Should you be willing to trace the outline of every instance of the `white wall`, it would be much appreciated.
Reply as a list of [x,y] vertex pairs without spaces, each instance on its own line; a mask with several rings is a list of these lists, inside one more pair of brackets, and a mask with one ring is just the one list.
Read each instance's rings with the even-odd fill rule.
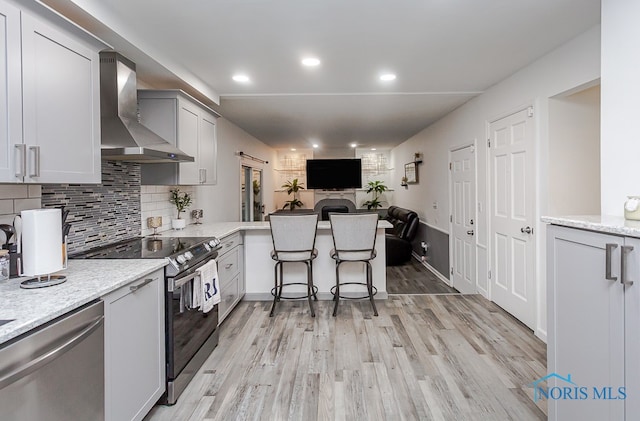
[[601,142],[601,213],[620,216],[624,215],[623,206],[627,195],[640,195],[640,181],[636,170],[640,153],[640,145],[638,125],[638,117],[640,113],[640,85],[639,81],[640,69],[640,56],[638,52],[638,44],[640,40],[640,26],[637,21],[640,16],[640,2],[625,0],[602,0],[602,91]]
[[601,194],[600,183],[600,86],[596,85],[573,94],[551,99],[549,105],[549,169],[547,182],[549,194],[548,207],[548,215],[591,215],[600,213],[600,198]]
[[[548,124],[548,105],[550,97],[596,80],[600,77],[600,27],[596,26],[497,84],[392,150],[392,167],[396,168],[391,187],[395,189],[394,204],[415,210],[426,224],[449,233],[449,209],[448,172],[449,150],[455,146],[476,142],[478,209],[483,210],[477,214],[477,276],[479,291],[487,291],[488,246],[487,184],[487,150],[486,143],[488,123],[530,105],[534,106],[536,122],[536,149],[538,179],[536,183],[536,220],[547,212]],[[536,231],[536,256],[537,309],[536,334],[544,339],[546,332],[545,225],[537,222]],[[419,184],[409,186],[406,190],[400,187],[401,169],[405,163],[412,160],[414,152],[422,152],[424,163],[419,166]]]
[[276,160],[276,151],[240,128],[225,118],[218,118],[217,123],[217,184],[213,186],[196,186],[196,204],[191,209],[202,208],[204,212],[203,222],[240,221],[241,196],[240,175],[241,159],[235,152],[239,151],[270,162],[264,165],[250,161],[254,167],[263,167],[263,201],[266,213],[274,209],[274,164]]

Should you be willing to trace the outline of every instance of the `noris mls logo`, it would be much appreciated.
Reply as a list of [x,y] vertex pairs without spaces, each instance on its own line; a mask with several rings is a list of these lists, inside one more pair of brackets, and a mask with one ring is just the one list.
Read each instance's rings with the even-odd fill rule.
[[[605,386],[583,386],[579,385],[572,380],[571,374],[568,374],[564,377],[557,373],[553,372],[539,379],[528,385],[534,389],[534,403],[541,399],[554,400],[586,400],[590,399],[603,400],[625,400],[627,396],[625,387]],[[554,378],[558,379],[557,386],[548,387],[547,381]]]

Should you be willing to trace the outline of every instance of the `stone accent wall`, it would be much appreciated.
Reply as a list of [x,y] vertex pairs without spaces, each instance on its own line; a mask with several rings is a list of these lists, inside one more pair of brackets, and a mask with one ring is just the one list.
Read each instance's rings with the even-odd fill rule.
[[98,185],[90,184],[74,184],[42,185],[42,207],[64,207],[70,211],[67,221],[72,225],[68,238],[68,250],[70,254],[141,235],[141,187],[140,164],[117,161],[103,161],[102,168],[102,184]]

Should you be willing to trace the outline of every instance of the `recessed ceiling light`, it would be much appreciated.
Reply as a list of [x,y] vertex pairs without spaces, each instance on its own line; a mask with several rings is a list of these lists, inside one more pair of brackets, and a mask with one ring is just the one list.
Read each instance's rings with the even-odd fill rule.
[[233,75],[232,79],[237,82],[242,83],[246,83],[250,82],[250,78],[247,75],[243,74],[235,74],[237,75]]
[[351,143],[350,145],[352,148],[356,148],[357,146],[357,144],[356,143]]
[[381,74],[380,79],[382,81],[392,81],[396,79],[396,75],[391,73]]
[[318,58],[312,57],[308,57],[303,59],[302,59],[301,63],[305,66],[314,67],[312,66],[317,66],[320,64],[320,60]]
[[315,148],[319,148],[319,145],[317,144],[313,144],[312,147]]
[[376,151],[376,148],[371,148],[371,151]]
[[292,151],[296,151],[296,148],[291,148],[290,150]]

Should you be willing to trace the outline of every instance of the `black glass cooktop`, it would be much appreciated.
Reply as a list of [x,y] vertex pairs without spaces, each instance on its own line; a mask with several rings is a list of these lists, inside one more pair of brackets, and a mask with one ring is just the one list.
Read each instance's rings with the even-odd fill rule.
[[69,256],[73,259],[156,259],[168,257],[181,253],[196,245],[203,243],[206,239],[199,237],[141,237],[127,240],[105,246],[99,247],[75,254]]

